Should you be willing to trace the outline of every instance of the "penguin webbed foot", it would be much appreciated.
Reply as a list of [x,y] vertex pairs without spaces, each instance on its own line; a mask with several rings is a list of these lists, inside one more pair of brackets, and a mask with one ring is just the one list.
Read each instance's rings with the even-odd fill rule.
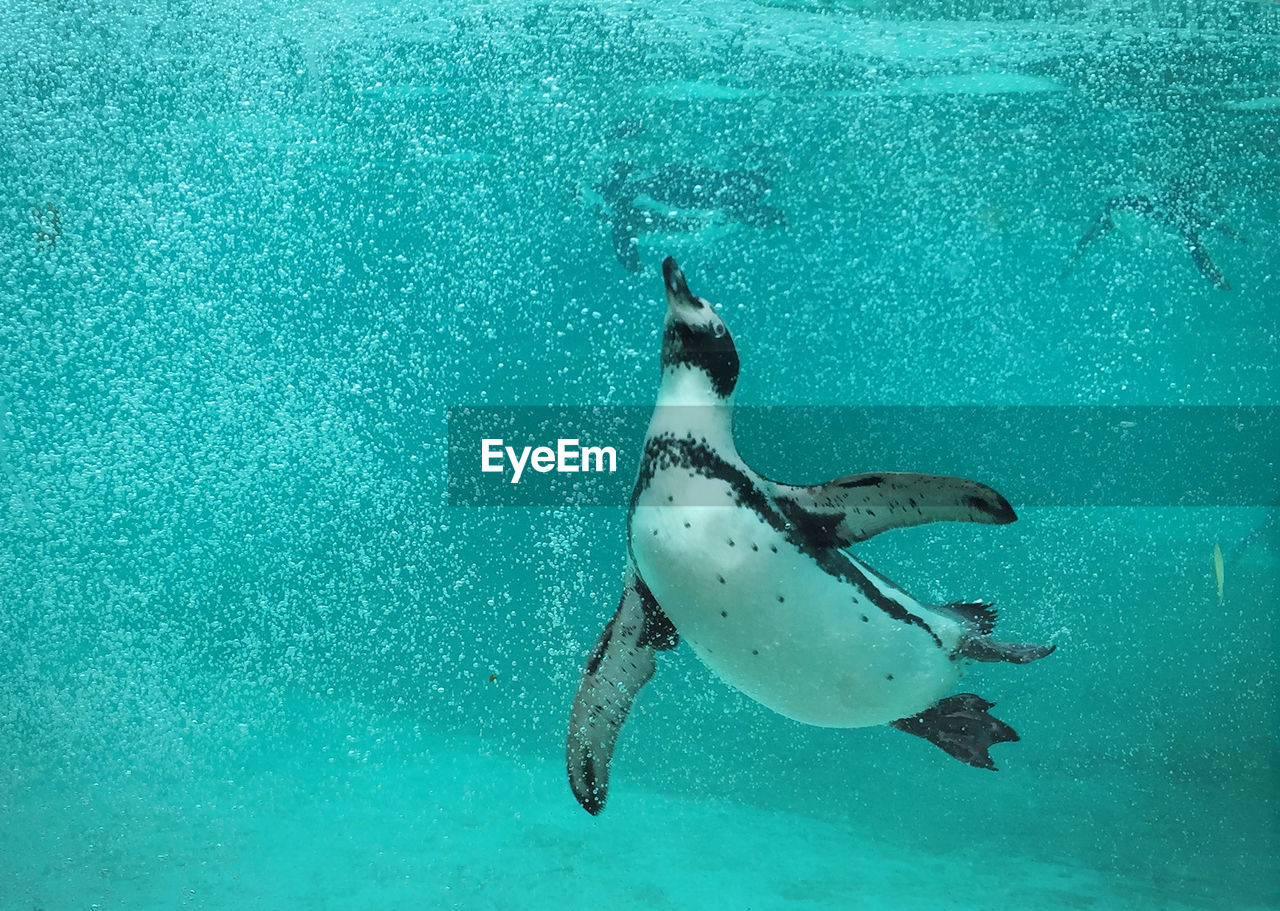
[[1020,739],[1017,733],[1008,725],[988,713],[994,704],[973,693],[961,693],[943,699],[928,709],[916,715],[889,723],[892,727],[927,740],[962,762],[975,767],[994,771],[998,770],[987,752],[992,745],[1003,742],[1015,742]]

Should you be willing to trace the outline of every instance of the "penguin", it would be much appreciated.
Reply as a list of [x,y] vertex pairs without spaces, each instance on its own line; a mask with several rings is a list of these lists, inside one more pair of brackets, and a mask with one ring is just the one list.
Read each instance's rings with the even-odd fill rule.
[[995,771],[988,747],[1019,739],[1013,729],[988,713],[993,704],[972,692],[949,695],[968,660],[1028,663],[1050,654],[1055,647],[993,640],[995,612],[984,602],[925,605],[848,552],[849,546],[889,529],[947,520],[1006,525],[1017,516],[999,493],[976,481],[924,474],[880,472],[841,477],[820,485],[798,486],[771,481],[749,468],[736,449],[731,420],[740,359],[727,326],[710,303],[692,294],[678,265],[670,256],[662,263],[667,306],[661,353],[662,380],[628,511],[628,563],[619,605],[589,655],[570,713],[566,752],[569,783],[578,803],[592,816],[604,810],[616,738],[640,690],[654,676],[657,655],[684,640],[715,674],[767,708],[805,724],[845,728],[886,724],[931,742],[968,765]]
[[764,228],[785,224],[784,212],[766,203],[772,192],[770,181],[760,172],[741,169],[723,171],[699,165],[672,166],[658,170],[644,170],[631,162],[619,161],[612,165],[605,179],[592,185],[587,197],[595,201],[593,208],[597,215],[609,221],[615,256],[622,267],[632,273],[640,273],[639,239],[642,234],[691,234],[715,224],[739,224],[754,228]]
[[1201,275],[1215,287],[1221,290],[1231,290],[1230,283],[1208,252],[1201,235],[1204,231],[1213,229],[1233,240],[1244,242],[1244,238],[1223,220],[1216,218],[1190,200],[1187,194],[1176,188],[1157,195],[1130,194],[1108,198],[1101,214],[1094,220],[1079,241],[1063,273],[1063,278],[1083,256],[1088,246],[1111,231],[1115,226],[1114,216],[1120,212],[1131,213],[1154,221],[1179,233],[1188,252]]

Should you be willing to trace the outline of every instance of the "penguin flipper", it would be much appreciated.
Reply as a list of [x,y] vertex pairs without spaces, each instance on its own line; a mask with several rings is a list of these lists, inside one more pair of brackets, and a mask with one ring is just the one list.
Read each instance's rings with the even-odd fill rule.
[[1213,261],[1206,250],[1197,232],[1190,230],[1182,230],[1184,244],[1202,275],[1218,288],[1224,290],[1230,290],[1230,285],[1221,271]]
[[610,764],[618,734],[639,691],[653,675],[656,665],[655,652],[675,648],[678,640],[676,631],[633,566],[628,571],[618,609],[603,631],[588,660],[572,707],[566,747],[567,772],[573,793],[582,807],[593,815],[602,812],[607,796]]
[[904,472],[879,472],[847,476],[813,486],[775,485],[775,500],[783,513],[816,546],[843,548],[892,528],[910,527],[938,521],[963,521],[990,524],[1007,524],[1016,520],[1016,514],[1006,499],[990,487],[964,478]]
[[998,770],[987,751],[995,743],[1019,741],[1019,735],[1009,726],[987,712],[994,704],[973,693],[961,693],[943,699],[928,709],[916,715],[889,723],[892,727],[925,739],[942,749],[953,757],[972,766],[993,771]]

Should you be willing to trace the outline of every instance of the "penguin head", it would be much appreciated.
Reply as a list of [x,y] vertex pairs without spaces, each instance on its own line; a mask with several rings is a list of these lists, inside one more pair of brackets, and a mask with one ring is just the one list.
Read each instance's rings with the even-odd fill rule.
[[692,295],[681,270],[673,258],[667,256],[662,265],[668,305],[663,338],[661,361],[664,370],[685,368],[705,373],[714,394],[721,399],[730,399],[735,388],[739,372],[739,360],[735,345],[725,323],[706,300]]

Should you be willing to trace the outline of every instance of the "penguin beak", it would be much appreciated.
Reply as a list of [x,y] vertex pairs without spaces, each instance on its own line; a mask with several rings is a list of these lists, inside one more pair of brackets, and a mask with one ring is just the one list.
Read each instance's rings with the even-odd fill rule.
[[663,273],[668,305],[670,310],[677,311],[683,308],[698,310],[705,306],[704,302],[692,295],[682,271],[676,262],[671,256],[663,260]]

